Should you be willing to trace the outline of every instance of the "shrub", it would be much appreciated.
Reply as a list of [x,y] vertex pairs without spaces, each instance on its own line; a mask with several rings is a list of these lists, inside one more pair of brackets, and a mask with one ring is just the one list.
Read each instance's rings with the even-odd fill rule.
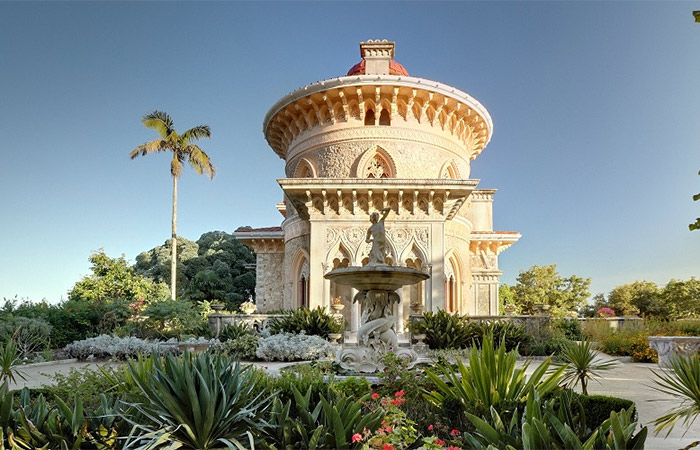
[[294,310],[284,311],[283,316],[274,318],[270,321],[269,328],[273,334],[287,333],[313,335],[327,338],[330,333],[341,333],[344,327],[339,323],[320,306],[312,310],[305,308],[298,308]]
[[74,342],[66,346],[63,351],[70,358],[76,358],[82,360],[90,358],[103,359],[111,358],[125,360],[123,359],[134,358],[141,354],[146,355],[156,353],[173,353],[177,352],[177,348],[173,346],[162,346],[160,342],[141,339],[134,337],[116,337],[105,335],[101,335],[96,337]]
[[[625,399],[600,395],[580,395],[576,394],[575,398],[580,402],[585,413],[586,425],[591,429],[596,429],[606,420],[610,417],[611,412],[618,412],[624,409],[629,410],[635,406],[633,401]],[[636,409],[631,420],[636,421],[637,419]]]
[[256,352],[256,356],[261,359],[267,361],[272,361],[276,360],[285,361],[291,361],[312,360],[326,358],[334,356],[337,350],[337,346],[318,336],[312,336],[301,334],[280,333],[266,338],[261,338],[258,342],[258,348]]
[[579,341],[583,339],[582,328],[579,320],[575,318],[570,319],[561,319],[553,321],[551,325],[553,329],[558,330],[563,333],[566,338],[575,341]]
[[258,345],[259,337],[249,334],[244,334],[242,336],[225,342],[221,345],[217,347],[217,351],[228,355],[240,360],[256,360],[256,352]]
[[53,383],[43,388],[43,393],[51,400],[56,398],[69,399],[65,402],[72,408],[75,404],[74,399],[79,398],[86,410],[95,410],[99,408],[101,404],[101,394],[113,392],[117,386],[115,384],[115,379],[119,378],[120,373],[117,369],[107,366],[103,366],[96,370],[88,367],[79,370],[72,367],[68,374],[56,373],[52,376]]
[[560,333],[548,333],[548,334],[539,339],[533,341],[523,348],[523,352],[528,356],[557,356],[572,342]]
[[234,323],[227,325],[221,329],[218,338],[222,342],[223,342],[240,338],[246,335],[252,335],[253,331],[248,324],[244,323]]
[[649,335],[647,331],[621,331],[619,332],[610,334],[601,341],[601,350],[606,353],[618,356],[631,356],[633,362],[656,362],[658,358],[656,351],[651,349],[647,339]]
[[372,386],[365,377],[348,377],[343,380],[336,381],[330,385],[334,392],[339,393],[350,398],[360,398],[372,392]]
[[456,314],[451,314],[443,310],[435,312],[424,312],[422,321],[411,322],[409,325],[409,332],[416,334],[426,334],[426,344],[432,349],[464,348],[470,346],[474,340],[479,336],[479,330],[475,327],[470,327],[464,319]]
[[200,315],[191,302],[179,300],[164,300],[150,303],[142,313],[146,318],[144,323],[146,331],[152,332],[154,337],[170,338],[190,334],[198,334],[206,320]]

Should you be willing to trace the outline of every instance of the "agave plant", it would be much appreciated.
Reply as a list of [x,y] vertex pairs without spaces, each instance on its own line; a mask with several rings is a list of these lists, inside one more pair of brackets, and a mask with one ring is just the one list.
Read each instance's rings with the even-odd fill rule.
[[572,387],[578,383],[580,383],[583,396],[588,394],[587,388],[589,380],[599,376],[601,371],[609,370],[617,365],[617,360],[603,361],[599,359],[599,352],[593,350],[590,341],[585,340],[578,342],[573,342],[563,348],[559,356],[560,362],[555,363],[555,367],[562,367],[565,369],[561,380],[565,386]]
[[494,350],[493,335],[486,335],[481,349],[472,348],[468,358],[469,364],[467,368],[460,360],[456,361],[459,369],[455,370],[447,363],[437,363],[433,369],[424,370],[438,390],[424,393],[425,399],[438,406],[442,405],[446,398],[452,397],[460,402],[465,411],[475,409],[488,415],[492,407],[498,411],[511,410],[524,403],[533,389],[540,397],[558,388],[558,382],[565,368],[559,368],[547,374],[551,362],[549,358],[540,364],[528,378],[525,374],[530,362],[525,363],[522,367],[516,369],[517,351],[507,352],[503,342]]
[[675,355],[670,362],[670,373],[660,373],[652,371],[656,377],[654,389],[658,391],[671,396],[681,401],[677,406],[653,421],[656,433],[666,430],[668,435],[681,418],[683,426],[691,426],[700,412],[700,359],[696,354],[691,355]]
[[137,364],[129,363],[129,371],[131,378],[138,388],[144,401],[132,404],[139,414],[135,417],[126,417],[134,426],[134,431],[125,448],[187,448],[208,449],[224,447],[242,449],[253,445],[254,437],[266,426],[261,415],[269,405],[269,400],[261,398],[255,377],[251,377],[251,372],[248,367],[244,368],[226,356],[206,353],[196,356],[187,352],[181,357],[152,357],[153,371],[143,370]]

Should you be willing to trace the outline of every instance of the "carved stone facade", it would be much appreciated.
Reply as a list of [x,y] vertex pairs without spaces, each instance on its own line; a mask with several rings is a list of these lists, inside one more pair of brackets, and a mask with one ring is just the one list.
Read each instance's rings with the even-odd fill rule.
[[[362,55],[368,47],[384,49],[367,62],[354,65],[347,76],[318,82],[290,93],[275,104],[265,118],[263,127],[266,139],[275,152],[286,161],[286,177],[278,181],[283,190],[285,201],[277,207],[285,217],[281,227],[258,230],[238,229],[235,236],[258,252],[256,300],[260,309],[329,306],[333,297],[341,299],[350,331],[356,329],[360,316],[359,305],[350,303],[355,292],[324,279],[323,274],[337,267],[365,265],[370,246],[365,241],[370,213],[386,207],[392,209],[386,221],[388,264],[419,268],[431,274],[429,280],[400,290],[401,301],[396,312],[398,332],[402,330],[411,304],[421,304],[427,311],[440,309],[474,315],[498,314],[498,254],[519,239],[519,233],[494,231],[492,215],[493,190],[475,189],[480,180],[470,179],[470,162],[485,148],[491,136],[492,122],[485,108],[466,93],[434,81],[412,77],[396,62],[377,55],[394,55],[394,43],[383,41],[361,42]],[[262,238],[277,241],[280,250],[270,253]],[[274,285],[282,300],[271,294]]]

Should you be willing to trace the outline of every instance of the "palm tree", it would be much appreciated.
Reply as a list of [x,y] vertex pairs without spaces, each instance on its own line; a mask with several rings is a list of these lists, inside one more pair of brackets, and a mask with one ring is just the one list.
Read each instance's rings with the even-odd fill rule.
[[196,126],[179,135],[174,128],[172,118],[165,112],[156,110],[144,116],[142,120],[143,125],[156,131],[160,136],[159,138],[145,143],[130,152],[131,159],[153,153],[170,151],[174,154],[171,163],[171,173],[173,180],[172,233],[171,272],[171,299],[176,300],[177,229],[177,181],[183,171],[183,164],[186,160],[198,174],[206,174],[211,180],[215,173],[215,168],[207,154],[200,148],[191,142],[204,138],[209,138],[211,135],[209,125]]

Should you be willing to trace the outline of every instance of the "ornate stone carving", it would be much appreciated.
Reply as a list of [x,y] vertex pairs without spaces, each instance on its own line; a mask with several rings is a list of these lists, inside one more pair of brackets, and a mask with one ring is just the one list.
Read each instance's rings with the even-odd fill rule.
[[343,232],[344,236],[347,241],[355,246],[360,243],[365,236],[365,232],[359,227],[352,227],[346,228]]

